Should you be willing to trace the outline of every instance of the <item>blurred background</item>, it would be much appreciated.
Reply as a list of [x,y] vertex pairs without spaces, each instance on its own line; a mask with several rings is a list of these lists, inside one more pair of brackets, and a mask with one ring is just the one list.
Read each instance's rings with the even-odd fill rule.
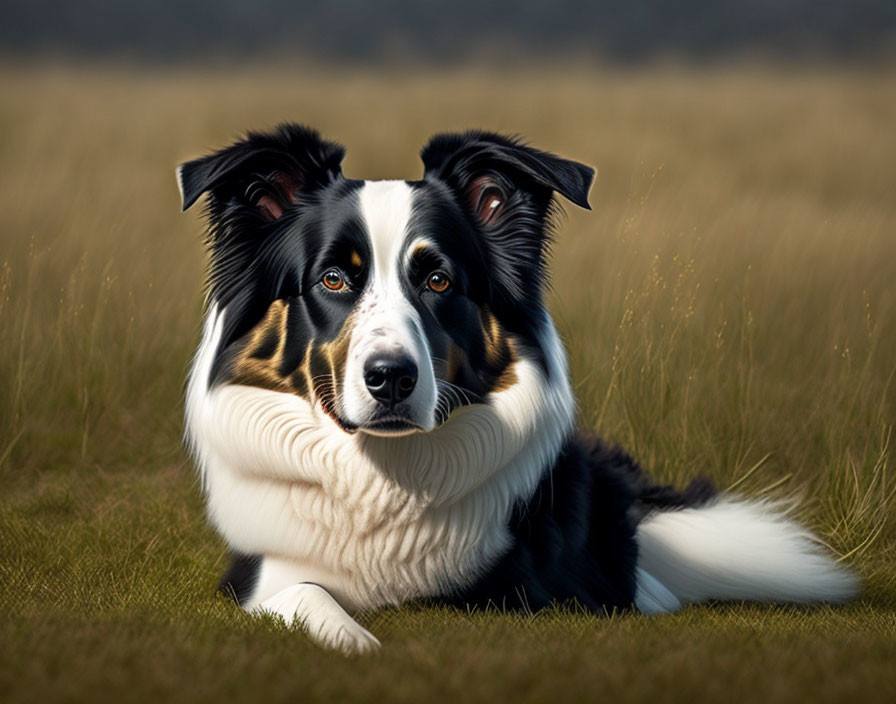
[[[553,702],[596,691],[617,699],[704,701],[739,700],[896,701],[896,495],[891,444],[896,415],[896,7],[894,0],[715,0],[433,2],[158,0],[154,2],[0,0],[0,664],[0,697],[7,701],[162,699],[172,701],[237,699],[499,701],[509,697]],[[530,143],[597,167],[591,212],[569,206],[554,240],[550,307],[568,348],[582,424],[625,446],[662,481],[684,483],[702,472],[724,487],[763,497],[802,496],[800,516],[866,580],[863,600],[851,608],[807,611],[738,605],[697,609],[662,619],[594,619],[567,613],[533,620],[410,609],[364,617],[387,647],[381,658],[358,662],[329,659],[289,632],[252,623],[211,594],[226,562],[226,548],[206,525],[200,489],[181,441],[183,383],[201,321],[205,260],[201,207],[181,214],[174,166],[285,119],[309,124],[348,147],[344,173],[355,178],[418,178],[418,149],[436,132],[476,127],[523,135]]]
[[47,54],[99,58],[120,57],[165,64],[191,60],[242,60],[286,56],[340,63],[402,61],[436,65],[488,57],[501,61],[530,61],[571,58],[629,63],[672,57],[702,60],[761,54],[786,59],[870,59],[893,56],[896,36],[896,4],[887,0],[649,0],[644,2],[563,0],[499,0],[487,3],[475,1],[338,0],[327,2],[276,0],[248,3],[237,0],[160,0],[156,2],[125,3],[108,0],[66,3],[50,0],[11,3],[5,0],[0,40],[9,54],[33,57]]

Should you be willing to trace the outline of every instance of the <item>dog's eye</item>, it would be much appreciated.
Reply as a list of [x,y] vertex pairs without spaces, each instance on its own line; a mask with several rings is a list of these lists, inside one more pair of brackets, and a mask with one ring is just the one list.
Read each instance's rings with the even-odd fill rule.
[[332,291],[340,291],[346,288],[347,286],[344,275],[338,268],[331,268],[325,272],[322,278],[322,282],[326,288]]
[[451,281],[444,272],[438,271],[431,273],[427,280],[427,285],[429,289],[437,293],[443,293],[450,287]]

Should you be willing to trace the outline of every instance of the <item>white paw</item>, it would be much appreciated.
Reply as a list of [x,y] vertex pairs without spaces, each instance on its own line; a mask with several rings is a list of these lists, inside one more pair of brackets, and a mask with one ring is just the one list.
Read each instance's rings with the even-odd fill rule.
[[323,647],[337,650],[347,655],[365,653],[380,648],[380,642],[370,633],[356,622],[325,589],[315,584],[302,583],[290,586],[277,593],[249,609],[250,613],[260,614],[264,613],[281,617],[288,626],[297,622],[312,641]]

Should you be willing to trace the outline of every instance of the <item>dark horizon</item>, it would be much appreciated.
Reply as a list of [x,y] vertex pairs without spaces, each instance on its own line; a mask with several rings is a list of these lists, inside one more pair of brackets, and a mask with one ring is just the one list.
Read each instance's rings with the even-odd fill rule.
[[487,5],[469,0],[457,0],[447,7],[430,0],[413,3],[390,0],[375,3],[347,0],[319,3],[268,0],[250,5],[234,0],[159,0],[155,3],[124,4],[109,0],[72,4],[35,0],[26,4],[1,0],[0,5],[5,22],[0,26],[0,54],[10,57],[37,58],[44,56],[96,59],[123,58],[153,63],[173,63],[209,59],[255,59],[289,55],[315,60],[348,63],[410,60],[425,63],[454,63],[486,56],[509,60],[585,58],[622,63],[638,63],[669,56],[695,60],[714,60],[755,54],[781,59],[865,60],[893,56],[896,45],[896,3],[879,0],[743,0],[630,3],[614,0],[600,3],[560,0],[549,5],[528,0],[498,0]]

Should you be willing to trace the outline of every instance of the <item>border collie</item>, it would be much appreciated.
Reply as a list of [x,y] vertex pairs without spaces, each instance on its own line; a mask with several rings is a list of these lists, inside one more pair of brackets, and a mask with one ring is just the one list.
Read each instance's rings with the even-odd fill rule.
[[720,599],[790,602],[843,602],[858,593],[858,580],[777,504],[717,493],[705,479],[681,491],[655,484],[628,454],[578,430],[565,350],[545,306],[546,260],[556,193],[586,209],[593,169],[500,135],[481,131],[438,135],[422,150],[423,178],[413,181],[365,181],[343,177],[343,148],[305,127],[287,124],[267,133],[252,133],[225,149],[181,165],[177,173],[185,211],[206,192],[210,262],[204,330],[190,375],[186,403],[187,436],[201,474],[210,519],[234,553],[221,587],[245,609],[297,622],[319,644],[349,653],[372,649],[380,643],[349,615],[411,600],[529,611],[568,601],[594,611],[672,612],[689,603]]

